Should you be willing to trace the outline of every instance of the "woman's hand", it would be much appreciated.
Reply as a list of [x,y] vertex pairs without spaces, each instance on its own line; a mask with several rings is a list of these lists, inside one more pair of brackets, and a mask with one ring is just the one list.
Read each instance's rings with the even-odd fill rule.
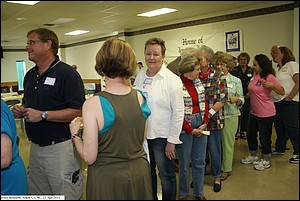
[[21,118],[23,117],[24,107],[25,106],[17,105],[17,104],[13,106],[11,110],[13,114],[16,119]]
[[201,134],[202,134],[202,132],[206,130],[207,126],[207,124],[205,123],[201,125],[201,127],[200,125],[198,129]]
[[167,142],[167,144],[165,150],[166,157],[170,160],[173,159],[175,159],[175,144],[174,144]]
[[83,126],[83,121],[82,117],[77,117],[73,119],[69,125],[71,136],[72,137],[76,135]]

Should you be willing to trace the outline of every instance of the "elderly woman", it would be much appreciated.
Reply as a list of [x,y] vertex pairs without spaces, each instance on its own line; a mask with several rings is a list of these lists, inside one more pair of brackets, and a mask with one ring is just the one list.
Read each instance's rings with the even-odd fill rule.
[[250,101],[248,91],[248,86],[250,82],[250,81],[253,77],[253,70],[251,66],[249,66],[250,59],[250,55],[246,52],[243,52],[238,55],[238,66],[234,67],[229,70],[231,74],[241,79],[244,98],[244,102],[240,110],[241,114],[239,118],[239,125],[236,134],[236,140],[238,139],[238,135],[240,132],[240,138],[245,140],[247,137],[248,120],[250,112]]
[[189,193],[189,170],[190,160],[192,163],[192,176],[194,183],[194,195],[197,200],[205,200],[203,189],[204,183],[205,160],[207,143],[208,136],[201,133],[206,129],[208,121],[207,116],[208,109],[205,105],[205,90],[199,78],[200,68],[200,61],[196,54],[197,50],[195,47],[194,51],[188,50],[185,50],[189,52],[181,60],[179,64],[179,71],[181,74],[180,78],[181,78],[183,85],[184,112],[184,118],[180,140],[184,143],[175,145],[179,163],[179,200],[186,200]]
[[233,159],[235,139],[235,133],[238,127],[238,119],[241,114],[239,109],[241,108],[244,102],[242,83],[240,79],[230,74],[229,72],[231,68],[235,67],[235,62],[230,54],[222,52],[219,52],[219,54],[216,54],[215,62],[215,66],[220,69],[223,79],[226,79],[227,84],[229,101],[225,103],[224,108],[225,121],[224,123],[225,125],[222,131],[222,173],[221,180],[226,180],[232,170]]
[[203,85],[205,89],[206,96],[206,100],[209,108],[208,116],[209,120],[208,123],[207,128],[210,132],[210,135],[208,139],[208,148],[209,154],[211,161],[211,173],[214,180],[213,189],[215,193],[221,191],[221,177],[222,173],[221,169],[222,153],[221,136],[222,138],[222,130],[224,127],[224,112],[223,105],[228,101],[227,84],[225,79],[221,78],[221,74],[220,70],[216,66],[212,65],[215,55],[213,51],[210,47],[202,46],[198,48],[197,54],[200,59],[200,67],[202,72],[200,78]]

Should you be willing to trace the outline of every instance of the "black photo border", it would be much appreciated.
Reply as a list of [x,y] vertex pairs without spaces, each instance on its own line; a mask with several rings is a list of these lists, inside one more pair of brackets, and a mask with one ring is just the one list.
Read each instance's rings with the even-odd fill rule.
[[[241,47],[241,43],[240,38],[241,38],[240,33],[240,31],[239,30],[235,31],[225,32],[226,38],[226,52],[231,52],[240,51]],[[230,41],[228,41],[232,39],[232,35],[237,35],[236,39],[236,41],[237,39],[236,44],[238,46],[232,47],[229,46]]]

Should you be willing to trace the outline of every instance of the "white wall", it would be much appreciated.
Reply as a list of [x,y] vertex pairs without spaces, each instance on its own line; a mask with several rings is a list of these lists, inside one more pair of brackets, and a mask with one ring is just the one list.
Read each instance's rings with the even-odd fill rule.
[[[24,52],[4,52],[4,58],[1,59],[1,82],[12,82],[17,81],[16,62],[18,60],[24,60],[26,65],[26,69],[27,71],[36,65],[34,63],[28,59],[28,54],[25,50],[25,48],[24,47]],[[61,49],[59,49],[58,54],[59,57],[61,57]]]
[[[181,40],[182,38],[195,37],[203,35],[207,35],[215,33],[241,30],[242,32],[243,51],[247,52],[251,56],[250,65],[252,65],[252,59],[257,54],[264,54],[270,57],[270,49],[273,44],[278,44],[289,47],[294,53],[297,63],[299,58],[299,9],[295,9],[294,11],[288,11],[265,15],[226,21],[175,29],[147,34],[144,34],[125,38],[132,46],[136,53],[138,61],[142,61],[145,65],[144,56],[144,45],[147,40],[152,37],[160,37],[165,40]],[[79,65],[78,71],[84,79],[98,79],[100,78],[94,69],[95,63],[95,57],[103,42],[98,42],[90,44],[67,48],[62,50],[62,60],[70,64],[75,64]],[[33,66],[32,62],[28,61],[26,52],[22,53],[15,53],[4,52],[4,59],[1,60],[1,82],[12,81],[16,81],[17,77],[15,68],[15,60],[24,59],[28,69]],[[167,63],[176,58],[166,58]],[[236,56],[241,52],[232,52],[232,55]]]
[[[261,53],[270,57],[270,49],[273,44],[279,44],[283,46],[286,46],[293,50],[293,15],[293,11],[289,11],[272,14],[227,21],[195,26],[160,32],[142,35],[125,39],[132,45],[136,52],[138,59],[144,62],[144,44],[149,38],[158,36],[165,40],[170,40],[179,39],[204,35],[215,33],[232,31],[241,30],[242,32],[243,51],[247,52],[251,58],[250,62],[252,66],[252,58],[257,54]],[[237,56],[242,52],[231,52],[232,55]],[[299,42],[299,33],[297,37],[297,45]],[[295,56],[299,52],[294,52]],[[165,59],[169,62],[168,58]],[[225,47],[225,40],[224,45]]]
[[16,60],[24,60],[26,64],[26,67],[27,71],[36,64],[28,60],[28,56],[27,52],[4,52],[4,58],[1,59],[1,82],[6,82],[17,81],[16,62]]
[[299,7],[294,9],[294,27],[293,44],[293,52],[296,60],[299,64]]
[[65,56],[64,61],[65,61],[69,64],[76,64],[79,66],[77,70],[84,79],[100,79],[100,77],[97,73],[94,68],[95,66],[95,59],[96,55],[103,43],[104,42],[99,42],[95,43],[67,48],[65,50]]

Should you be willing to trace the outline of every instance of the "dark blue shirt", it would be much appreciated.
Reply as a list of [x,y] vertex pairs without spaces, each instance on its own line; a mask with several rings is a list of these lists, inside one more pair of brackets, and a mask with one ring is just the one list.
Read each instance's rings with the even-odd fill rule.
[[[43,111],[60,110],[69,108],[76,109],[82,109],[82,106],[85,100],[85,96],[83,83],[81,77],[78,72],[69,65],[59,60],[57,55],[56,58],[45,73],[39,75],[37,66],[34,67],[27,72],[24,79],[24,93],[23,104],[27,107]],[[44,120],[39,122],[31,123],[26,121],[26,132],[29,140],[39,144],[46,143],[63,138],[70,138],[69,123],[71,122],[53,122]]]

